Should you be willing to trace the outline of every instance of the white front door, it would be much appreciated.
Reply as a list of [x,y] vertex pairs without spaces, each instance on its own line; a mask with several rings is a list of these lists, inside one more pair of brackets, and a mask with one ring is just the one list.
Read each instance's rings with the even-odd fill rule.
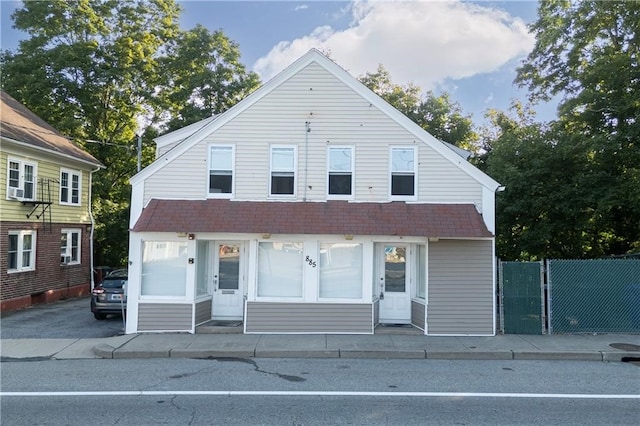
[[411,309],[410,286],[407,278],[408,274],[407,253],[408,249],[407,245],[395,244],[380,244],[378,250],[379,267],[378,270],[380,286],[379,319],[380,323],[393,324],[409,324],[411,321]]
[[237,320],[243,318],[244,298],[244,245],[240,242],[217,242],[214,244],[213,287],[212,318],[220,320]]

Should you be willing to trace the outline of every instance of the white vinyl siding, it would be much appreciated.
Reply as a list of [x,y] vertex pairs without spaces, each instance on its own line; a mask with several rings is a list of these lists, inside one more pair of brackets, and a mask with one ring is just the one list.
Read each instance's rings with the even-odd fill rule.
[[494,335],[494,309],[493,240],[441,240],[428,245],[429,264],[427,315],[428,335]]
[[414,136],[314,62],[285,82],[210,135],[179,158],[173,160],[145,181],[144,204],[151,198],[184,198],[205,199],[207,192],[207,147],[211,144],[236,144],[234,199],[239,200],[265,201],[269,199],[270,171],[270,144],[296,145],[297,149],[296,200],[323,201],[327,199],[327,165],[328,147],[353,146],[355,159],[353,173],[354,179],[353,202],[389,202],[389,146],[414,146],[418,155],[416,193],[418,202],[464,203],[475,202],[479,207],[482,200],[481,185],[456,166]]

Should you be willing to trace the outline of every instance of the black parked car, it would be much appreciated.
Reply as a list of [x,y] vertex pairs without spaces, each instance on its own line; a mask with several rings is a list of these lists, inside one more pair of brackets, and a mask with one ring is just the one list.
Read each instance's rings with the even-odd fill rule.
[[94,288],[91,299],[91,311],[97,320],[102,320],[106,318],[108,314],[122,314],[124,309],[126,314],[126,286],[128,278],[128,273],[127,269],[117,269],[110,272],[104,277],[103,281]]

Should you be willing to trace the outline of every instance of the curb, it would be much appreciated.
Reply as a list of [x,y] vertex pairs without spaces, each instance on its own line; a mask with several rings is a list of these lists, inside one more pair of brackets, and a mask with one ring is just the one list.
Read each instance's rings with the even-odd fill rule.
[[453,351],[429,352],[422,350],[391,351],[385,350],[311,350],[307,351],[239,350],[201,350],[197,351],[181,349],[133,351],[121,350],[105,343],[101,343],[93,347],[93,353],[103,359],[118,359],[183,358],[202,359],[213,358],[335,358],[354,359],[422,359],[455,360],[544,360],[548,361],[555,360],[620,362],[628,358],[640,361],[640,352],[569,351],[561,352],[557,351],[537,352],[517,351],[457,352]]

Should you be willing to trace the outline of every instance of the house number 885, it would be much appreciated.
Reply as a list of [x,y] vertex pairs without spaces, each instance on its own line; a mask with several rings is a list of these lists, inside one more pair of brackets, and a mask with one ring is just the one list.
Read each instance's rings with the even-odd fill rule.
[[315,261],[308,256],[306,256],[306,259],[305,259],[308,264],[314,268],[318,265],[317,264],[316,261]]

